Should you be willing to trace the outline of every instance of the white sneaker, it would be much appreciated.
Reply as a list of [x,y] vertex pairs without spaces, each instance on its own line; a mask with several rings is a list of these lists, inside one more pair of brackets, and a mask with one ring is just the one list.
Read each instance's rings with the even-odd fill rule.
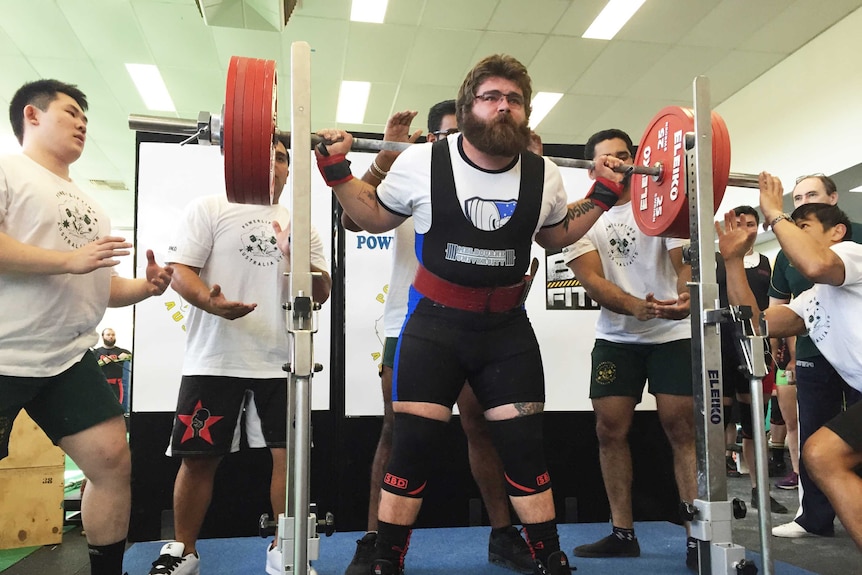
[[283,556],[276,545],[267,549],[266,573],[269,575],[284,575],[284,567]]
[[[283,554],[278,550],[277,546],[268,547],[267,554],[266,573],[269,575],[285,575],[283,558]],[[309,564],[307,573],[310,575],[317,575],[316,570]]]
[[184,544],[174,541],[165,544],[161,549],[158,559],[154,561],[148,575],[199,575],[199,557],[197,553],[191,553],[183,556],[183,552],[185,548]]
[[772,532],[772,536],[787,538],[794,538],[817,537],[817,534],[809,532],[795,521],[793,521],[773,527]]

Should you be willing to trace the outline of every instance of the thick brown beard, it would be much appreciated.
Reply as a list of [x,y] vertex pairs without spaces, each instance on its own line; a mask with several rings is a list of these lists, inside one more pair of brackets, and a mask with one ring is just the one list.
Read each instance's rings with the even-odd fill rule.
[[513,157],[526,151],[530,143],[530,130],[526,123],[518,125],[509,114],[500,114],[491,120],[487,121],[480,119],[470,110],[465,116],[459,127],[465,138],[475,147],[483,153],[494,156]]

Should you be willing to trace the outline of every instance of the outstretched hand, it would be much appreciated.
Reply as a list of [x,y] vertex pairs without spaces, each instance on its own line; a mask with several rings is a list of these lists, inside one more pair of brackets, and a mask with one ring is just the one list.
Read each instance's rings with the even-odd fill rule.
[[760,203],[761,211],[764,216],[764,229],[767,229],[767,227],[772,220],[783,212],[783,187],[780,179],[764,171],[759,174],[758,181],[760,192]]
[[751,235],[743,228],[738,224],[737,217],[734,211],[730,210],[725,214],[723,229],[720,221],[715,222],[715,230],[718,238],[719,250],[722,256],[726,261],[732,259],[740,259],[744,257],[753,246],[757,235]]
[[68,257],[66,265],[69,274],[85,274],[101,268],[117,266],[120,262],[117,258],[131,254],[129,250],[133,244],[125,241],[124,237],[105,236],[87,244],[71,252]]
[[410,128],[412,121],[419,112],[407,110],[408,111],[397,112],[391,116],[387,122],[384,133],[384,141],[391,141],[413,143],[423,134],[421,129],[414,131],[411,135]]
[[173,271],[173,267],[169,265],[163,267],[158,265],[155,259],[153,251],[148,249],[146,252],[147,263],[146,270],[147,287],[149,295],[156,296],[163,294],[171,283]]
[[244,316],[251,312],[257,307],[257,303],[248,304],[227,300],[221,291],[221,287],[217,284],[213,284],[209,294],[209,299],[206,311],[213,314],[229,320],[233,320]]

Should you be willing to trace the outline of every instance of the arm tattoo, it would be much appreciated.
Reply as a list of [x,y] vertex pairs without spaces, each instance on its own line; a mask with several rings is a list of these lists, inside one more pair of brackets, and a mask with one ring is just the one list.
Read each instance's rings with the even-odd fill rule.
[[364,204],[370,207],[374,208],[378,203],[377,199],[376,190],[372,189],[363,188],[358,197],[359,200]]
[[573,204],[568,207],[566,217],[563,222],[564,228],[568,232],[570,221],[581,216],[585,215],[594,209],[595,205],[591,199],[585,199],[581,201]]
[[519,402],[513,404],[519,415],[519,416],[523,416],[530,415],[543,412],[543,404],[538,402]]

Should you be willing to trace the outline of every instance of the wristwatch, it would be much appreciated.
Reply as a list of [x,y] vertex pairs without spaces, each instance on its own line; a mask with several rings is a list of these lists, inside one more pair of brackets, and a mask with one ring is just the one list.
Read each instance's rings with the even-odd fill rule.
[[774,231],[774,227],[780,220],[785,220],[793,222],[792,218],[789,214],[785,213],[781,213],[770,221],[769,225]]

